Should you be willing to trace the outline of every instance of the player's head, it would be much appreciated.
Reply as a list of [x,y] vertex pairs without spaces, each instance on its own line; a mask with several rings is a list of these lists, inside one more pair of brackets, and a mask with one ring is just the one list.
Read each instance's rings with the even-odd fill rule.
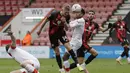
[[81,6],[79,4],[75,4],[73,5],[71,11],[72,9],[72,16],[74,19],[79,18],[82,16],[80,15],[84,13],[80,12],[83,11]]
[[64,4],[62,8],[62,15],[64,16],[68,16],[71,9],[70,5],[68,4]]
[[5,46],[6,52],[8,52],[9,47],[10,49],[10,44],[9,44]]
[[91,10],[88,12],[88,16],[89,20],[93,20],[95,17],[95,11]]
[[121,21],[122,19],[122,17],[121,16],[117,16],[118,21]]

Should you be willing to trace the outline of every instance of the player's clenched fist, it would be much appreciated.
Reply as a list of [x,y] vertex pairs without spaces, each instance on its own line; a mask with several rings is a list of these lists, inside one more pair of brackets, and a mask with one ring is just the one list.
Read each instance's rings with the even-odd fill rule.
[[63,16],[62,15],[61,20],[62,22],[66,22],[66,18]]
[[12,31],[8,31],[7,34],[8,35],[12,35],[14,33]]

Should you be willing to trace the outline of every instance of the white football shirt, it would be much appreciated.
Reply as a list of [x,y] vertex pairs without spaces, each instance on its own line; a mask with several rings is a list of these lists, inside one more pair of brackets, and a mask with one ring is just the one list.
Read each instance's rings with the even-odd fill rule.
[[19,63],[20,63],[20,64],[26,60],[34,60],[38,62],[37,58],[34,57],[34,56],[23,50],[18,47],[12,49],[11,46],[8,50],[8,54],[13,58]]
[[72,21],[69,23],[70,27],[74,28],[73,29],[72,39],[71,37],[70,45],[72,46],[72,48],[74,51],[80,48],[82,44],[82,38],[84,30],[85,21],[84,18],[79,18],[81,19],[77,19],[73,21]]

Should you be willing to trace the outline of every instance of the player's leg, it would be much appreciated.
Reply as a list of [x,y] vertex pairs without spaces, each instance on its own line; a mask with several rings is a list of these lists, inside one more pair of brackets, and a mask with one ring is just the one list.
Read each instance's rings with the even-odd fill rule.
[[76,55],[73,50],[69,43],[69,41],[66,36],[66,35],[65,31],[62,35],[62,36],[59,37],[61,42],[62,42],[62,43],[66,48],[69,53],[74,61],[77,65],[78,68],[81,72],[83,70],[79,64],[78,65],[78,61]]
[[130,47],[129,49],[129,43],[128,39],[125,39],[125,46],[124,47],[125,51],[125,55],[127,59],[128,63],[129,64],[130,64],[129,51]]
[[[34,61],[32,60],[26,60],[20,65],[28,71],[28,72],[35,73],[39,73],[38,70],[39,69],[34,67],[36,66]],[[21,71],[22,71],[22,70],[21,69]]]
[[88,45],[87,43],[85,46],[84,44],[84,46],[89,53],[91,54],[85,62],[86,66],[88,64],[97,57],[98,54],[96,50]]
[[60,69],[59,71],[62,73],[65,73],[64,69],[62,67],[62,61],[60,56],[59,45],[58,38],[55,34],[54,36],[50,36],[50,39],[51,45],[55,52],[56,58],[57,63]]
[[126,40],[124,38],[124,42],[121,42],[121,44],[123,47],[123,51],[121,55],[116,59],[117,63],[120,63],[118,64],[122,65],[121,61],[122,57],[126,56],[127,55],[127,51],[129,50],[126,50],[130,48],[127,47],[128,44]]
[[84,62],[85,52],[84,54],[85,49],[86,48],[82,45],[80,49],[77,50],[78,63],[81,64],[81,65],[83,69],[84,73],[89,73],[87,69],[86,68],[86,64]]
[[69,66],[70,68],[70,64],[68,60],[69,60],[70,54],[67,52],[66,51],[63,57],[63,62],[64,60],[63,65],[66,72],[67,73],[69,73],[70,69]]

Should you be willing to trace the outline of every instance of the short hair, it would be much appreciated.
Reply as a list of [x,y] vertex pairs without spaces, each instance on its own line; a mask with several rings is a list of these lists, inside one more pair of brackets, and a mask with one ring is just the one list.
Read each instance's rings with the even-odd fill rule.
[[82,7],[81,12],[84,16],[85,15],[85,11]]
[[64,9],[68,11],[72,10],[71,9],[71,6],[69,4],[65,3],[63,6]]
[[93,10],[89,10],[89,12],[93,12],[95,15],[95,11]]
[[10,44],[9,44],[5,46],[6,51],[7,53],[10,46]]

